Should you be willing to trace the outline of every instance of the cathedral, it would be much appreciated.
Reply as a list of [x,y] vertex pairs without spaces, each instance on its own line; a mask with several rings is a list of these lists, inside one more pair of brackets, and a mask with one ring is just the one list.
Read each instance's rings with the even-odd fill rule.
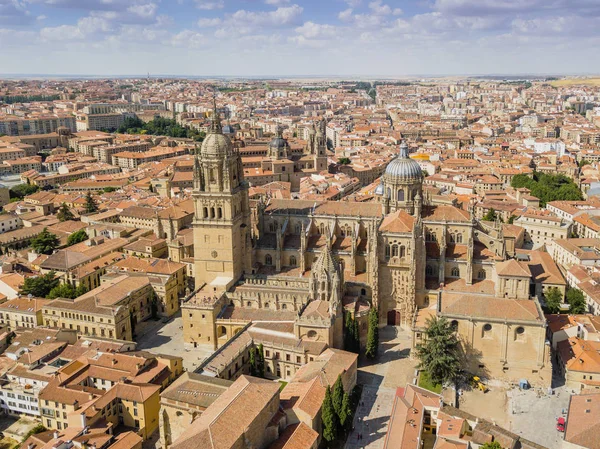
[[[378,308],[380,326],[392,325],[413,331],[414,340],[418,342],[426,318],[434,314],[447,316],[460,334],[473,371],[485,371],[491,376],[508,378],[539,377],[543,383],[548,381],[549,351],[545,342],[545,320],[537,299],[530,297],[530,276],[524,263],[511,258],[515,246],[500,223],[480,222],[468,211],[441,196],[427,195],[423,190],[423,173],[418,163],[409,157],[407,144],[402,143],[396,158],[388,164],[372,202],[283,200],[277,199],[250,201],[240,152],[223,132],[219,117],[215,112],[211,128],[195,158],[193,198],[196,216],[193,223],[195,292],[182,306],[185,344],[189,346],[209,345],[217,350],[254,323],[272,327],[271,332],[288,332],[300,348],[343,348],[344,314],[349,313],[358,318],[362,342],[366,336],[366,316],[371,307]],[[279,133],[270,144],[266,164],[274,163],[287,152],[286,142]],[[312,143],[318,162],[326,153],[325,139],[317,132]],[[281,372],[274,364],[272,374]]]

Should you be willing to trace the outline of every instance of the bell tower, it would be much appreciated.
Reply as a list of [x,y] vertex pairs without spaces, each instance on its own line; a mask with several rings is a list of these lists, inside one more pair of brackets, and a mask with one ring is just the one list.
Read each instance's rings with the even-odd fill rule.
[[194,183],[193,198],[195,207],[194,230],[195,282],[196,289],[205,286],[212,291],[227,290],[236,282],[252,267],[252,248],[250,232],[250,211],[248,193],[248,186],[244,179],[242,163],[239,151],[234,148],[231,141],[223,132],[215,101],[211,128],[195,157],[194,166]]

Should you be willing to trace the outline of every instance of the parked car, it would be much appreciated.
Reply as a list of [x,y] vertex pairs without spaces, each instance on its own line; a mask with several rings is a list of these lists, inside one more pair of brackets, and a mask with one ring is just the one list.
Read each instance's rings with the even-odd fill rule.
[[566,422],[564,417],[559,417],[557,420],[556,429],[560,432],[564,432],[565,430],[565,428]]

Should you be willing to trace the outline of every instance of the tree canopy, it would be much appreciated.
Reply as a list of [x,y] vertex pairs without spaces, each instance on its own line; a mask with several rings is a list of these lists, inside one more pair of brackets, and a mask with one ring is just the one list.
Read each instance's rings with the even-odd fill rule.
[[81,229],[77,231],[68,236],[67,242],[69,246],[79,243],[88,239],[88,236],[85,230],[86,229]]
[[158,117],[146,123],[136,117],[134,118],[127,118],[117,130],[117,133],[158,135],[181,138],[189,138],[199,142],[204,141],[205,133],[192,128],[178,124],[176,120]]
[[494,208],[490,208],[487,213],[483,216],[482,220],[487,221],[495,221],[499,218],[498,217]]
[[97,211],[98,210],[98,206],[96,201],[93,197],[90,190],[86,195],[86,201],[84,207],[86,213],[92,213]]
[[375,358],[377,354],[378,350],[379,341],[378,328],[379,323],[378,312],[376,308],[373,306],[369,312],[368,320],[368,324],[367,339],[365,355],[369,358]]
[[33,250],[39,254],[50,254],[60,245],[59,239],[56,235],[51,233],[47,228],[44,228],[42,232],[36,237],[31,240],[31,246]]
[[74,216],[69,207],[63,202],[57,214],[57,218],[62,222],[72,220],[74,219]]
[[576,288],[572,288],[567,291],[566,298],[569,305],[569,314],[582,314],[586,313],[586,303],[585,298],[582,291]]
[[82,295],[87,292],[87,288],[82,284],[76,288],[70,284],[64,283],[52,288],[46,297],[49,299],[64,298],[70,299],[74,299]]
[[543,208],[549,202],[559,200],[565,200],[570,201],[583,199],[582,193],[578,186],[571,179],[564,175],[560,174],[554,175],[537,172],[534,172],[533,178],[523,174],[514,176],[511,182],[512,188],[526,188],[530,190],[532,195],[540,199],[540,204]]
[[424,334],[424,341],[416,346],[419,361],[418,368],[424,370],[428,373],[430,379],[433,383],[442,385],[449,382],[455,382],[460,372],[460,354],[459,341],[454,328],[450,322],[444,317],[433,316],[426,321],[426,330]]
[[60,280],[56,276],[54,271],[50,271],[48,274],[32,277],[26,277],[21,290],[21,294],[28,295],[30,294],[35,297],[45,298],[53,288],[59,285]]
[[331,442],[335,440],[337,436],[338,424],[338,420],[333,406],[331,389],[328,384],[326,388],[325,397],[322,406],[321,412],[323,428],[323,437],[327,442]]
[[559,289],[555,287],[551,287],[546,291],[545,296],[546,307],[549,313],[560,313],[561,309],[561,304],[563,300],[563,294]]
[[36,185],[24,184],[20,184],[13,187],[9,190],[9,195],[11,199],[22,199],[26,196],[37,192],[40,188]]

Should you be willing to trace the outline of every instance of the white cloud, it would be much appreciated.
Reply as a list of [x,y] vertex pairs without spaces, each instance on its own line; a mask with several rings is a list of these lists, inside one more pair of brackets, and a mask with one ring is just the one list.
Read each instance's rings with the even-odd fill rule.
[[353,10],[352,8],[348,8],[348,9],[341,11],[338,15],[339,20],[341,20],[343,22],[349,22],[352,20],[353,14]]
[[326,24],[317,24],[313,22],[309,21],[294,30],[300,35],[307,39],[311,39],[327,37],[331,37],[335,36],[337,32],[337,28],[335,26]]
[[200,48],[206,46],[207,41],[204,35],[190,30],[183,30],[172,37],[171,44],[178,47]]
[[264,0],[265,4],[271,5],[274,6],[280,6],[285,5],[290,3],[290,0]]
[[369,3],[369,7],[374,14],[379,15],[398,15],[402,14],[402,10],[400,8],[396,8],[392,9],[389,5],[383,4],[382,0],[375,0]]
[[200,18],[197,23],[198,26],[202,28],[207,28],[219,26],[221,23],[222,25],[222,20],[219,18]]
[[224,8],[224,0],[195,0],[196,4],[199,9],[206,10],[215,10]]
[[280,7],[273,11],[264,12],[260,11],[258,12],[243,10],[239,10],[230,16],[230,22],[244,26],[268,26],[277,27],[296,24],[303,12],[303,8],[295,4],[288,7]]

